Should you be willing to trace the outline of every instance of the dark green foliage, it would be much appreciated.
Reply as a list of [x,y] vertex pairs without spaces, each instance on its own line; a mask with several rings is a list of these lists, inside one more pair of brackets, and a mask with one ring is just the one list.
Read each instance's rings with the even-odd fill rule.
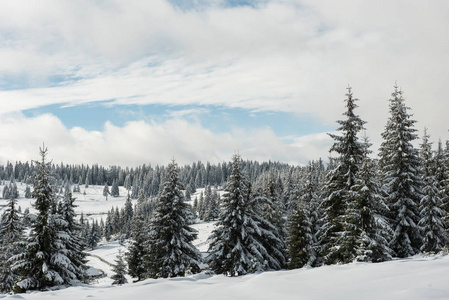
[[142,209],[138,207],[134,218],[132,234],[132,241],[130,246],[129,251],[126,255],[128,265],[129,275],[135,278],[139,281],[144,279],[146,274],[145,262],[145,258],[147,254],[147,248],[145,245],[147,234],[145,224],[145,217]]
[[389,209],[384,202],[380,192],[379,184],[376,180],[375,167],[372,161],[368,156],[370,152],[368,149],[370,145],[366,138],[364,150],[365,156],[358,173],[350,194],[351,200],[346,211],[344,218],[347,230],[355,241],[354,241],[356,249],[355,257],[356,261],[379,262],[391,259],[392,250],[387,246],[391,236],[391,229],[385,216]]
[[262,217],[263,208],[266,204],[271,203],[266,197],[260,197],[252,198],[250,193],[251,189],[248,181],[242,172],[240,167],[241,161],[239,156],[235,154],[232,164],[232,172],[226,185],[226,192],[223,196],[222,202],[222,209],[217,226],[210,238],[212,241],[209,249],[210,253],[207,260],[212,270],[217,273],[232,276],[243,275],[248,273],[270,269],[280,269],[285,267],[286,263],[284,254],[285,248],[285,244],[275,235],[276,229],[272,224]]
[[57,204],[55,196],[51,186],[50,166],[46,161],[47,148],[43,148],[40,152],[42,160],[35,162],[37,166],[37,172],[34,178],[34,185],[33,196],[36,200],[33,207],[37,210],[37,215],[31,225],[31,233],[23,245],[24,249],[22,253],[14,256],[12,270],[21,276],[14,289],[21,292],[34,289],[44,290],[59,285],[69,285],[76,281],[78,276],[76,267],[73,263],[66,247],[66,242],[70,236],[63,230],[67,223],[57,211]]
[[438,156],[434,156],[431,149],[430,137],[425,129],[423,138],[423,142],[421,145],[421,159],[423,187],[423,191],[424,195],[421,200],[420,205],[420,214],[421,218],[419,222],[423,235],[423,243],[420,250],[426,252],[440,252],[448,241],[448,237],[445,224],[443,220],[446,216],[446,212],[443,208],[443,200],[440,186],[436,178],[438,169]]
[[196,273],[200,271],[199,265],[202,259],[201,255],[197,249],[192,245],[192,241],[196,238],[197,234],[196,230],[191,227],[189,223],[192,218],[192,213],[189,205],[184,202],[184,197],[179,179],[177,165],[173,162],[168,169],[167,180],[160,195],[150,224],[148,254],[146,258],[148,277],[155,278],[164,277],[162,278],[183,276],[188,272]]
[[354,114],[354,109],[357,108],[356,101],[352,96],[351,88],[348,88],[347,99],[345,100],[347,109],[345,113],[346,120],[341,121],[337,121],[340,125],[338,131],[343,132],[341,136],[329,134],[335,141],[330,150],[336,152],[339,156],[335,159],[336,167],[329,172],[327,176],[326,183],[323,189],[324,195],[324,199],[322,204],[324,216],[322,231],[323,259],[325,264],[344,263],[351,262],[355,257],[355,234],[344,225],[344,216],[350,200],[350,191],[354,184],[363,156],[363,149],[362,145],[358,140],[358,134],[363,128],[364,122],[358,116]]
[[310,212],[304,203],[293,210],[289,218],[288,229],[289,236],[288,240],[289,248],[289,255],[290,259],[288,265],[290,269],[302,268],[303,267],[310,264],[311,252],[313,252],[313,247],[312,224],[309,217]]
[[398,257],[407,257],[419,253],[422,243],[422,236],[418,224],[420,218],[419,209],[419,204],[423,194],[421,189],[422,185],[422,181],[420,177],[420,161],[417,150],[412,146],[412,141],[417,139],[416,131],[413,127],[416,121],[410,119],[410,115],[406,112],[409,108],[405,106],[402,93],[396,85],[390,101],[390,115],[385,130],[382,134],[383,140],[380,150],[381,184],[386,203],[389,207],[390,211],[389,215],[393,232],[393,236],[390,242],[390,247]]
[[0,221],[0,293],[6,293],[11,292],[18,278],[18,274],[11,269],[9,259],[15,255],[19,254],[22,250],[19,242],[22,240],[24,227],[21,221],[19,213],[17,209],[17,201],[11,193],[7,207]]
[[126,265],[123,259],[123,256],[120,251],[119,253],[116,260],[112,270],[115,274],[110,277],[113,279],[112,285],[119,285],[126,284],[127,280],[125,276],[127,274],[126,269]]

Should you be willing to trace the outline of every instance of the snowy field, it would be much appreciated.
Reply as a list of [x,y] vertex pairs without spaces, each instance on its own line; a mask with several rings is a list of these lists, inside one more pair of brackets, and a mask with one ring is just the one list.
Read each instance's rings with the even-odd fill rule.
[[[132,300],[145,299],[182,299],[186,300],[211,299],[339,299],[407,300],[449,299],[449,257],[418,257],[393,261],[378,264],[356,263],[339,266],[330,266],[313,269],[303,269],[287,271],[268,272],[232,278],[216,275],[198,274],[183,278],[148,280],[137,283],[131,283],[121,286],[112,286],[105,280],[93,285],[89,285],[68,288],[63,290],[47,292],[40,292],[0,297],[7,299],[62,299],[67,300],[90,299],[119,300],[128,299]],[[108,253],[111,249],[99,250],[95,250],[100,256],[103,252]]]
[[[11,295],[0,295],[0,299],[62,299],[66,300],[83,299],[127,299],[131,300],[146,299],[277,299],[372,299],[380,300],[391,299],[417,300],[426,299],[449,299],[449,256],[422,256],[376,264],[368,263],[354,263],[346,265],[286,271],[268,272],[232,278],[204,273],[193,275],[183,278],[148,280],[137,283],[131,283],[121,286],[111,286],[112,280],[108,277],[112,275],[111,265],[114,261],[119,250],[123,251],[126,249],[115,241],[108,243],[100,243],[96,250],[88,251],[88,265],[92,267],[91,272],[103,273],[107,276],[100,278],[90,285],[84,285],[56,291]],[[116,198],[108,197],[108,202],[102,194],[103,186],[91,186],[86,189],[86,194],[75,194],[78,214],[82,212],[90,219],[104,218],[111,207],[122,207],[126,199],[126,191],[120,188],[121,196]],[[193,226],[199,231],[198,238],[194,243],[203,254],[209,246],[207,239],[214,227],[214,222],[200,222]],[[23,198],[24,185],[17,183],[21,197],[18,202],[23,210],[31,205],[31,200]],[[0,214],[3,205],[6,201],[0,198]],[[132,282],[130,277],[127,281]]]

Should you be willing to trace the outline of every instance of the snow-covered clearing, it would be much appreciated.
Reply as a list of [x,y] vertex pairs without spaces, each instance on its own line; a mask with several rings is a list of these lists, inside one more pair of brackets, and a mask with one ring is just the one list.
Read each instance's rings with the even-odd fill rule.
[[[103,272],[108,276],[100,278],[90,285],[84,285],[56,291],[42,292],[14,295],[0,295],[0,299],[62,299],[66,300],[83,299],[130,299],[134,300],[145,299],[282,299],[360,299],[393,300],[449,299],[449,256],[436,256],[426,257],[422,256],[376,264],[366,263],[356,263],[338,266],[328,266],[312,269],[303,269],[287,271],[268,272],[231,278],[220,275],[197,274],[182,278],[147,280],[137,283],[131,283],[121,286],[111,286],[112,281],[109,277],[112,273],[110,264],[114,262],[119,250],[126,250],[116,240],[109,243],[101,243],[94,251],[88,251],[88,265],[94,268],[90,272]],[[103,186],[91,186],[86,189],[86,195],[75,194],[78,213],[83,212],[88,218],[95,219],[106,216],[111,207],[123,207],[126,199],[126,191],[120,188],[121,196],[116,198],[110,197],[106,200],[102,193]],[[198,238],[194,243],[202,253],[207,252],[208,244],[207,239],[214,227],[214,222],[201,222],[193,225],[199,231]],[[32,200],[21,197],[19,201],[22,210],[29,206]],[[22,197],[25,186],[18,183],[19,191]],[[0,205],[5,203],[0,198]]]

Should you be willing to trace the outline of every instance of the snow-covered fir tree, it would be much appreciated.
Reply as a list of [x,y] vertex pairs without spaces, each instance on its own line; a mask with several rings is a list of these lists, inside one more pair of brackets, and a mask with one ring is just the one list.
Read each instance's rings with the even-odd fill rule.
[[173,161],[168,168],[167,180],[164,184],[163,190],[159,196],[153,216],[151,220],[148,240],[147,271],[147,276],[152,278],[184,276],[186,272],[196,273],[200,271],[199,265],[202,259],[201,255],[196,247],[192,243],[197,236],[197,231],[191,227],[189,223],[193,219],[192,212],[189,205],[184,202],[184,196],[182,192],[182,187],[179,178],[177,164]]
[[336,167],[329,172],[323,191],[324,195],[324,199],[321,206],[323,210],[324,215],[321,239],[323,250],[322,256],[325,264],[344,263],[351,262],[355,256],[355,246],[356,238],[354,232],[344,226],[344,216],[350,200],[349,194],[353,186],[363,158],[363,146],[358,139],[358,134],[362,130],[365,123],[358,115],[354,114],[354,110],[358,107],[356,103],[359,99],[353,98],[350,86],[345,98],[346,108],[344,115],[347,119],[336,121],[341,126],[336,130],[341,131],[342,135],[329,134],[335,141],[329,152],[335,152],[339,155],[335,159]]
[[369,149],[370,145],[368,138],[365,137],[364,144],[364,158],[354,184],[351,189],[351,200],[347,208],[345,218],[345,226],[356,236],[356,249],[355,258],[357,261],[374,262],[379,262],[391,259],[392,255],[392,251],[388,245],[391,235],[391,230],[386,215],[388,211],[388,206],[384,203],[375,171],[375,164],[369,156],[371,152]]
[[51,185],[50,165],[46,160],[47,148],[40,148],[41,161],[36,161],[37,168],[37,172],[34,178],[34,185],[33,196],[36,200],[33,205],[37,212],[37,216],[32,220],[31,231],[29,236],[24,244],[24,251],[12,258],[13,262],[12,270],[19,273],[20,278],[13,290],[21,292],[34,289],[43,290],[60,285],[69,285],[76,281],[77,276],[75,266],[68,256],[64,241],[67,236],[66,232],[62,231],[62,226],[65,222],[56,211],[57,205],[55,195]]
[[211,194],[211,198],[205,212],[205,218],[204,216],[205,221],[208,221],[215,220],[219,217],[220,211],[220,207],[219,201],[220,203],[220,197],[217,190],[215,189],[214,189]]
[[73,198],[70,188],[70,184],[67,182],[65,187],[64,196],[59,207],[59,214],[64,222],[61,222],[61,231],[64,232],[64,237],[61,239],[65,246],[65,252],[67,256],[72,264],[72,271],[75,277],[72,279],[82,282],[86,280],[86,254],[84,251],[85,246],[84,241],[81,237],[82,227],[80,223],[76,219],[75,206],[75,198]]
[[15,255],[19,254],[22,250],[19,242],[22,240],[24,227],[20,218],[20,215],[17,208],[17,201],[11,193],[7,206],[7,207],[2,216],[0,224],[0,293],[7,293],[12,291],[15,283],[18,278],[18,274],[11,269],[9,259]]
[[301,203],[296,206],[297,207],[292,209],[289,217],[288,228],[289,238],[288,236],[289,261],[288,265],[290,269],[301,268],[309,264],[310,259],[315,255],[313,246],[312,225],[309,216],[311,214],[307,203]]
[[226,186],[222,201],[222,209],[217,226],[210,238],[212,241],[209,248],[210,253],[207,260],[212,270],[218,274],[224,274],[230,276],[243,275],[248,273],[270,269],[280,269],[284,267],[286,263],[283,251],[283,243],[275,234],[276,228],[266,220],[261,217],[263,205],[269,200],[264,197],[259,197],[251,199],[251,188],[247,179],[241,170],[241,160],[239,155],[234,155],[232,165],[232,171]]
[[261,217],[265,219],[269,223],[273,225],[275,229],[273,232],[279,240],[281,244],[279,248],[284,252],[284,258],[286,261],[286,256],[287,246],[285,241],[288,234],[286,228],[285,222],[283,204],[281,198],[282,193],[279,189],[279,185],[276,183],[274,174],[270,173],[265,179],[263,185],[263,191],[262,195],[268,200],[262,207]]
[[26,187],[24,197],[28,199],[31,198],[31,191],[29,186],[27,183]]
[[109,194],[110,194],[109,187],[107,183],[108,182],[106,182],[103,189],[103,196],[106,197],[106,201]]
[[119,192],[119,187],[118,182],[115,178],[112,183],[111,189],[110,193],[112,197],[118,197],[120,195]]
[[427,129],[425,129],[421,146],[422,179],[423,183],[423,191],[424,195],[421,200],[420,205],[420,217],[419,226],[421,227],[423,236],[423,243],[420,250],[426,252],[440,252],[446,244],[448,238],[444,221],[446,213],[444,209],[438,182],[437,183],[436,174],[437,168],[429,140],[430,137],[427,133]]
[[113,280],[112,284],[115,285],[119,285],[126,284],[127,280],[125,276],[127,273],[126,269],[126,265],[123,259],[123,255],[122,254],[120,250],[118,254],[114,264],[112,270],[114,273],[111,277]]
[[128,265],[128,274],[140,281],[145,279],[146,273],[145,262],[145,258],[148,250],[145,246],[147,235],[145,223],[145,217],[143,209],[139,205],[136,209],[136,213],[133,219],[132,240],[130,245],[129,250],[126,254],[126,258]]
[[319,200],[316,191],[316,185],[313,171],[310,164],[308,178],[302,189],[299,182],[292,190],[291,195],[290,213],[288,223],[288,241],[289,255],[290,259],[289,264],[289,268],[300,268],[304,266],[310,266],[315,267],[321,265],[319,238],[319,232],[320,226],[319,222],[320,218]]
[[86,233],[85,240],[86,247],[92,250],[97,247],[98,243],[101,239],[102,235],[100,227],[98,223],[98,221],[93,221],[91,227],[87,221],[85,229]]
[[422,196],[422,181],[420,175],[420,161],[417,150],[413,147],[412,143],[417,137],[414,127],[415,121],[410,119],[411,117],[408,112],[409,108],[405,106],[403,94],[399,87],[395,86],[390,100],[389,109],[390,115],[382,135],[383,140],[380,150],[381,185],[386,204],[389,205],[391,225],[393,232],[393,236],[390,242],[390,247],[398,257],[407,257],[415,254],[419,252],[422,245],[422,237],[418,223],[420,219],[419,212],[419,206]]
[[[448,234],[449,234],[449,141],[446,142],[446,146],[444,149],[440,139],[435,155],[435,176],[439,192],[439,196],[442,202],[442,209],[444,209],[445,216],[443,220]],[[449,244],[449,239],[446,243]]]

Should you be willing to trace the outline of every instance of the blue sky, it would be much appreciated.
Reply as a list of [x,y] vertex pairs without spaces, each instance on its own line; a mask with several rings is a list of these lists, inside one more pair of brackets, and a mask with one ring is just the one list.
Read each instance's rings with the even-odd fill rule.
[[238,108],[190,105],[182,106],[168,106],[160,104],[146,105],[112,105],[108,102],[98,102],[75,106],[67,106],[56,104],[23,111],[24,115],[28,117],[33,117],[44,114],[49,113],[59,118],[67,128],[81,127],[91,131],[102,131],[106,121],[122,128],[126,123],[134,121],[160,122],[168,118],[182,117],[206,126],[214,132],[221,133],[229,132],[234,128],[256,129],[261,128],[270,128],[279,136],[287,140],[291,137],[295,136],[334,130],[335,125],[325,125],[306,115],[301,116],[294,113],[284,112],[259,112]]
[[396,81],[402,88],[420,131],[427,126],[433,139],[447,140],[445,85],[449,79],[449,63],[447,59],[449,44],[447,12],[449,5],[446,1],[344,1],[333,2],[317,0],[221,0],[87,1],[45,0],[38,3],[7,1],[0,3],[0,137],[0,162],[35,159],[42,141],[47,144],[54,161],[111,165],[167,164],[173,156],[182,164],[199,160],[217,162],[229,160],[237,150],[248,160],[277,160],[295,164],[306,164],[309,160],[327,157],[332,142],[327,135],[338,127],[335,121],[342,118],[346,88],[350,83],[355,97],[360,99],[358,112],[364,120],[375,152],[381,141],[380,135],[388,116],[388,101]]

